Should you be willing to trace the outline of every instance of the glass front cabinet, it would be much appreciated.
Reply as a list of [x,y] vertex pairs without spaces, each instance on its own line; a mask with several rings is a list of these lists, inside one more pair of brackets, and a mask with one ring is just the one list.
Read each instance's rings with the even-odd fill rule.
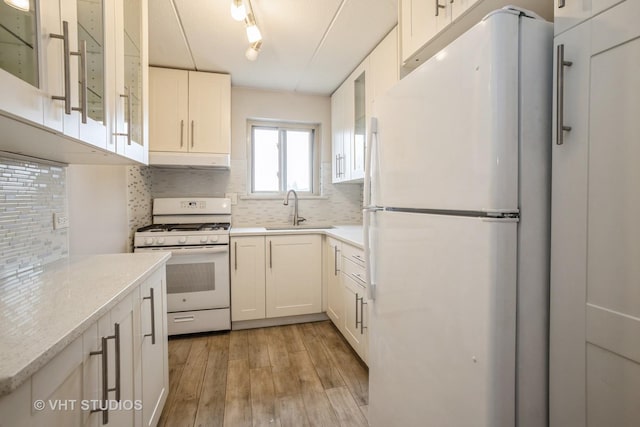
[[146,162],[147,156],[144,152],[145,120],[144,108],[146,49],[146,0],[1,0],[0,5],[0,92],[0,115],[31,124],[95,147],[113,152],[140,162]]

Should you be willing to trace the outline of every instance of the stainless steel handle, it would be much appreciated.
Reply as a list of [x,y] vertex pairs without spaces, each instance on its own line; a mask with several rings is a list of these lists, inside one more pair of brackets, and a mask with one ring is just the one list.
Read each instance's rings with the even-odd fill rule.
[[564,108],[564,67],[570,67],[573,63],[570,61],[565,61],[564,56],[564,44],[559,44],[557,47],[556,81],[557,85],[556,102],[556,144],[561,146],[564,142],[564,131],[571,131],[572,127],[564,125],[564,116],[563,112]]
[[65,113],[67,115],[71,114],[71,94],[70,71],[70,53],[69,36],[68,21],[63,21],[63,35],[50,33],[50,37],[63,40],[64,70],[64,94],[61,96],[52,96],[52,100],[60,100],[64,101]]
[[143,297],[144,300],[148,299],[150,302],[151,325],[151,332],[150,334],[146,334],[143,336],[148,337],[150,336],[152,340],[152,345],[155,345],[156,341],[155,324],[155,307],[154,288],[150,288],[150,295],[147,297]]
[[270,239],[269,244],[269,265],[271,269],[272,267],[272,242]]
[[354,273],[349,274],[354,278],[361,282],[361,283],[366,284],[366,283],[365,279],[362,278],[360,274]]
[[352,259],[353,258],[361,262],[364,262],[364,258],[358,255],[352,255]]
[[565,6],[565,0],[558,0],[558,8],[564,8]]
[[364,326],[364,305],[367,305],[367,302],[364,301],[364,296],[360,298],[360,309],[361,315],[360,326],[360,330],[361,336],[364,332],[364,329],[368,329],[366,328],[368,327]]
[[81,91],[80,94],[80,107],[72,107],[72,111],[79,111],[81,114],[81,120],[83,124],[87,124],[88,98],[88,88],[87,65],[87,55],[86,40],[80,40],[80,47],[78,52],[72,52],[69,54],[81,57],[80,58]]
[[189,315],[191,316],[186,316],[176,317],[173,319],[174,323],[190,322],[195,320],[195,316],[193,315]]
[[194,145],[194,120],[192,120],[191,123],[191,146],[193,149]]
[[338,177],[339,177],[339,172],[338,159],[338,155],[335,155],[335,176]]
[[442,9],[446,8],[446,5],[441,5],[439,2],[439,0],[435,0],[435,16],[439,16],[439,10]]
[[343,176],[344,176],[346,169],[346,156],[344,155],[342,155],[342,163],[341,172]]
[[102,392],[101,401],[101,405],[99,409],[91,409],[90,413],[98,412],[102,412],[102,425],[109,423],[108,410],[108,404],[107,404],[109,388],[108,387],[108,356],[107,343],[108,337],[101,337],[101,351],[93,351],[89,353],[90,356],[99,355],[101,356],[101,373],[102,379],[101,388]]
[[127,144],[131,146],[132,134],[132,125],[131,121],[132,115],[131,111],[132,109],[132,100],[131,89],[130,86],[127,90],[127,94],[120,94],[120,98],[127,98],[127,132],[117,132],[113,134],[116,136],[127,136]]
[[237,242],[234,242],[234,265],[236,271],[237,269]]
[[184,120],[181,120],[180,125],[180,147],[182,148],[184,144]]
[[334,246],[334,276],[337,276],[339,269],[338,271],[338,266],[337,262],[338,258],[338,250],[337,246],[338,245]]
[[355,296],[355,329],[358,329],[358,325],[362,322],[358,320],[358,303],[360,299],[358,293],[356,293]]

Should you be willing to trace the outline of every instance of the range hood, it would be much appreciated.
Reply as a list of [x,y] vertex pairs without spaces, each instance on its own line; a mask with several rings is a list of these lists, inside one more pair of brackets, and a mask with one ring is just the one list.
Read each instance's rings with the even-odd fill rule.
[[149,151],[149,166],[197,168],[230,169],[230,154],[201,153],[185,153],[163,152],[159,152]]

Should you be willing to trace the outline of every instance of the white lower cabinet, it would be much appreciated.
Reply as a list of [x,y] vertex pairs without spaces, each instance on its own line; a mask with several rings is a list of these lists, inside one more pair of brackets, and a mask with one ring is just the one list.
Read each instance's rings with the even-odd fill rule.
[[[0,398],[0,426],[34,427],[38,426],[93,427],[104,426],[156,426],[168,389],[167,343],[165,305],[165,271],[164,266],[94,323],[12,393]],[[149,294],[150,288],[154,289],[155,326],[156,330],[155,348],[151,336],[145,336],[150,322],[150,300],[140,300]]]
[[341,264],[342,260],[341,247],[341,242],[335,239],[327,237],[325,248],[325,257],[326,261],[325,268],[325,275],[327,291],[327,314],[334,324],[338,325],[343,322],[344,314],[344,293],[341,278]]
[[321,235],[282,235],[280,236],[270,236],[266,238],[268,263],[266,271],[266,314],[267,318],[316,313],[321,311],[322,296],[321,279]]
[[248,236],[244,237],[234,238],[231,247],[231,315],[233,321],[262,319],[266,318],[265,295],[265,236]]
[[325,245],[325,283],[327,287],[327,314],[334,324],[366,364],[368,360],[368,312],[367,289],[364,266],[364,255],[363,250],[331,238],[327,238]]
[[231,243],[231,301],[232,321],[241,321],[320,313],[322,309],[322,235],[281,235],[233,237]]
[[141,375],[142,384],[141,395],[137,393],[137,399],[143,402],[142,415],[143,426],[155,426],[158,421],[168,394],[168,339],[166,311],[166,274],[164,268],[156,273],[140,287],[140,303]]

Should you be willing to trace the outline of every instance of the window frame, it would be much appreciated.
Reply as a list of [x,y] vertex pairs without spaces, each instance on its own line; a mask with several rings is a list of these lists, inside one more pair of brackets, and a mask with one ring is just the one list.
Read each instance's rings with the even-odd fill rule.
[[[317,123],[308,123],[268,120],[247,120],[247,195],[259,198],[283,198],[289,189],[285,188],[287,168],[286,167],[287,146],[286,139],[286,131],[290,131],[301,130],[310,131],[312,135],[310,155],[311,187],[311,191],[296,191],[301,197],[320,196],[320,125]],[[254,191],[255,184],[254,163],[255,156],[254,141],[254,128],[273,129],[278,129],[279,159],[280,174],[279,179],[279,191]]]

